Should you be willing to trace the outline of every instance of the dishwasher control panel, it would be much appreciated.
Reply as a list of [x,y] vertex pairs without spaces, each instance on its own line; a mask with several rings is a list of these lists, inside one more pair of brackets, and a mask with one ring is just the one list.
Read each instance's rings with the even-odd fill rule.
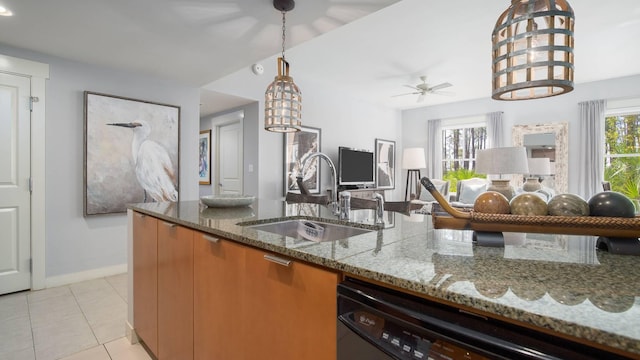
[[399,359],[426,360],[444,360],[448,359],[483,360],[488,358],[440,339],[436,339],[429,336],[428,332],[420,333],[416,331],[410,330],[403,326],[365,310],[360,309],[343,315],[339,319],[351,328],[357,329],[360,334],[368,337],[386,352]]

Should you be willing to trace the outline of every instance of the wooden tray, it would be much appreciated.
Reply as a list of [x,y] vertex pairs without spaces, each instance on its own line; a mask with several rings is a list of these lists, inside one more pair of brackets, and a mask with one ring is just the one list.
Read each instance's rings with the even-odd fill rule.
[[436,189],[428,178],[424,177],[419,181],[438,202],[439,206],[444,212],[437,209],[431,213],[435,229],[461,229],[489,232],[515,232],[602,236],[616,238],[640,238],[640,217],[628,218],[613,217],[581,216],[572,217],[566,216],[535,216],[504,214],[491,214],[472,211],[462,211],[451,206]]

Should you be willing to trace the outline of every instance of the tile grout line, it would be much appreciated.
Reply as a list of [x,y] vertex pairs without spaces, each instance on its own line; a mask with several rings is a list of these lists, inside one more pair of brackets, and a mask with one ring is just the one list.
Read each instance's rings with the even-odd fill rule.
[[[32,347],[34,358],[35,359],[37,360],[37,355],[35,347],[35,335],[34,335],[32,319],[31,312],[31,305],[29,297],[29,294],[25,294],[25,296],[27,304],[27,311],[29,319],[29,326],[31,334],[31,339]],[[29,289],[29,293],[33,292]]]
[[69,284],[68,288],[71,293],[76,304],[80,310],[82,314],[84,319],[89,327],[93,336],[95,340],[98,345],[102,345],[98,339],[93,328],[86,315],[76,296],[76,295],[71,286]]
[[126,305],[127,303],[127,299],[120,294],[112,283],[105,277],[104,279],[119,297],[123,300]]

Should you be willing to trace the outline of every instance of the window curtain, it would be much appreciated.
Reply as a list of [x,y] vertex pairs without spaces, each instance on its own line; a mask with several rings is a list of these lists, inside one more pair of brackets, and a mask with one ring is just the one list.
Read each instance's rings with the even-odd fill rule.
[[578,194],[587,200],[592,196],[602,190],[602,183],[604,176],[604,121],[606,104],[606,100],[593,100],[579,103],[580,115],[579,121],[578,173],[575,178],[578,186]]
[[427,122],[427,138],[428,144],[425,150],[426,160],[426,168],[427,176],[432,179],[442,179],[443,174],[442,171],[442,141],[441,126],[442,122],[441,119],[434,119]]
[[487,141],[486,148],[493,148],[504,147],[503,140],[504,136],[503,127],[503,112],[493,112],[487,114],[486,128],[487,132]]

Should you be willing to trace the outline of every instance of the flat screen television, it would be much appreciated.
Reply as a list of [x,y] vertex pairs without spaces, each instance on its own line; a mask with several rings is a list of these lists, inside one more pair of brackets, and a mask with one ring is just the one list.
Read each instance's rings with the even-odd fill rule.
[[346,147],[339,147],[338,181],[338,185],[343,186],[367,186],[375,184],[375,157],[373,151],[363,150]]

